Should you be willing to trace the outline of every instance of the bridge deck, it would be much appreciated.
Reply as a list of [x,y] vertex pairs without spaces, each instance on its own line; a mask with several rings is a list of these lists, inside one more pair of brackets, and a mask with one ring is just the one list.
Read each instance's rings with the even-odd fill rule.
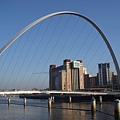
[[2,91],[1,93],[0,91],[0,95],[14,95],[27,94],[73,94],[86,95],[118,95],[120,92],[85,92],[87,91],[81,92],[75,92],[61,91]]

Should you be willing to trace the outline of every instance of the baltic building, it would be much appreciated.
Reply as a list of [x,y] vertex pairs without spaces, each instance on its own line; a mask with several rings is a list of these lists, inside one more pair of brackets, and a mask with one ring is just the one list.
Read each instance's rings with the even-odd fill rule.
[[86,74],[87,73],[86,68],[84,68],[81,60],[73,61],[69,59],[65,59],[63,62],[63,65],[57,67],[56,65],[50,65],[49,72],[49,84],[50,90],[59,90],[74,91],[82,89],[84,89],[84,74]]

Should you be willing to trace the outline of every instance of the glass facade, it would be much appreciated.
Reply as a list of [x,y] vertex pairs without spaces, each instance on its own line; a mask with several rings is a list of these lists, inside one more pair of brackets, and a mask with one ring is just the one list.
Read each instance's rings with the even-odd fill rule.
[[79,82],[79,78],[78,74],[79,76],[78,69],[74,69],[76,68],[72,69],[72,90],[74,91],[79,89],[79,83],[78,80]]
[[110,77],[110,63],[100,63],[102,64],[98,64],[98,68],[99,74],[98,72],[99,76],[99,85],[109,85],[111,83],[110,80],[111,82]]

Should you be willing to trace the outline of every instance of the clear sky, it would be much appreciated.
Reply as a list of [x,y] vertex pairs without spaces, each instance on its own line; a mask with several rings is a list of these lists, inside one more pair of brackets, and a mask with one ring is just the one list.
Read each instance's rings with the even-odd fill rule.
[[[0,48],[8,41],[13,37],[21,30],[29,24],[39,18],[43,16],[54,12],[63,11],[70,11],[77,12],[86,16],[96,23],[104,33],[108,39],[114,51],[117,58],[119,65],[120,63],[120,35],[120,1],[118,0],[0,0]],[[4,52],[2,56],[0,66],[2,70],[1,71],[1,79],[0,83],[2,84],[0,89],[8,88],[12,88],[13,87],[18,88],[19,84],[15,86],[16,85],[12,85],[18,83],[18,81],[12,83],[12,80],[14,81],[15,81],[14,75],[19,73],[16,72],[16,68],[12,67],[12,61],[10,66],[9,64],[10,60],[11,60],[10,56],[12,56],[12,52],[11,55],[7,57],[8,60],[4,63],[5,60],[5,56],[6,52]],[[37,86],[32,86],[30,89],[33,87],[39,87],[39,84],[43,84],[43,82],[39,83],[36,82]],[[43,88],[47,88],[48,86],[48,82],[45,82]],[[18,57],[14,57],[12,60],[14,64],[17,58]],[[8,78],[4,76],[12,77],[10,78],[13,79],[6,82]],[[8,68],[9,66],[9,70],[5,69],[3,71],[3,67],[4,69],[6,65]],[[24,79],[22,84],[26,83],[27,85],[26,79]],[[18,68],[22,69],[19,65],[23,63],[19,63]],[[14,74],[10,76],[10,73],[11,75],[13,70]],[[90,43],[90,40],[86,45]],[[61,61],[60,65],[61,63],[62,65],[62,59]],[[19,78],[19,83],[20,81],[20,76]],[[7,87],[10,85],[12,87]],[[30,33],[26,33],[26,35],[28,34]],[[13,47],[14,49],[15,51],[15,47]],[[35,83],[31,83],[29,84],[33,84]],[[46,69],[49,69],[49,65],[48,68]],[[26,43],[29,44],[29,42]],[[9,71],[10,69],[11,73]],[[19,88],[22,89],[22,87]],[[50,45],[49,48],[50,50]],[[37,72],[39,71],[34,71]],[[5,84],[7,83],[8,85]],[[4,66],[3,66],[3,62]]]

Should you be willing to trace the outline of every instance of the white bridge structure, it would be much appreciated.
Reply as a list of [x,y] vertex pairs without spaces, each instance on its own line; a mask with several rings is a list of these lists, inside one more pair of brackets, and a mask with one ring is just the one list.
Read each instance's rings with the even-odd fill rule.
[[106,92],[88,92],[86,91],[82,92],[76,91],[78,92],[68,91],[19,91],[15,90],[17,91],[1,91],[0,94],[1,96],[10,95],[14,95],[29,94],[57,94],[64,95],[62,94],[73,95],[117,95],[120,93],[118,92],[114,92],[110,91]]
[[14,41],[15,43],[15,40],[28,30],[34,26],[42,21],[44,21],[44,20],[49,18],[55,16],[63,14],[69,14],[77,16],[85,20],[91,24],[95,29],[96,27],[96,29],[103,39],[103,40],[107,46],[108,49],[112,57],[116,70],[118,77],[119,83],[120,85],[120,71],[118,63],[116,57],[112,48],[108,40],[100,28],[91,20],[87,17],[78,13],[70,11],[60,11],[62,12],[57,12],[49,14],[38,19],[31,23],[27,26],[24,28],[18,33],[10,40],[0,49],[0,56]]

